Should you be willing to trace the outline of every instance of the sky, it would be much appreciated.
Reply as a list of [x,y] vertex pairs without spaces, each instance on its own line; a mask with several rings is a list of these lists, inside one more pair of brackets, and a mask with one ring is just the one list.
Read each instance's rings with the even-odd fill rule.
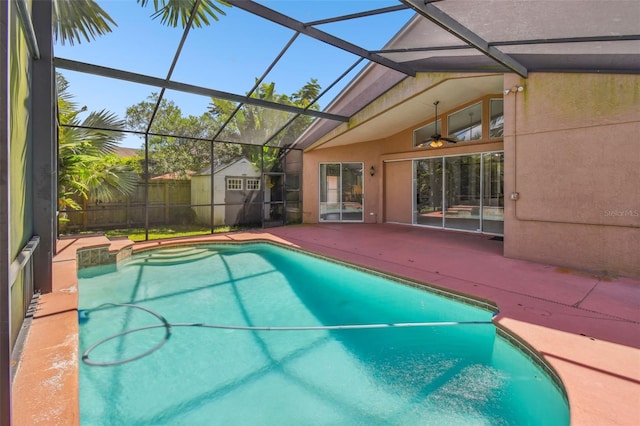
[[[246,94],[294,35],[293,31],[235,8],[222,7],[227,13],[207,27],[191,29],[171,78],[175,81],[242,95]],[[162,25],[159,19],[152,19],[153,7],[142,8],[135,0],[98,0],[98,4],[113,18],[117,25],[111,27],[114,31],[89,42],[83,41],[72,46],[55,43],[54,56],[162,78],[166,77],[183,33],[182,28],[173,28]],[[300,34],[266,78],[265,82],[275,82],[276,92],[289,95],[297,91],[313,78],[325,89],[359,58],[356,56]],[[59,70],[69,82],[69,91],[79,105],[86,105],[89,111],[110,110],[124,120],[126,108],[145,100],[152,92],[159,92],[159,88],[63,70]],[[367,49],[381,49],[413,15],[409,10],[319,26],[317,28]],[[400,4],[394,0],[289,0],[271,1],[265,0],[258,3],[305,22]],[[210,99],[202,96],[167,91],[166,98],[175,102],[185,115],[200,115],[205,112]],[[322,110],[357,73],[362,66],[350,74],[335,88],[319,101]],[[128,136],[122,145],[139,148],[142,140],[135,136]]]

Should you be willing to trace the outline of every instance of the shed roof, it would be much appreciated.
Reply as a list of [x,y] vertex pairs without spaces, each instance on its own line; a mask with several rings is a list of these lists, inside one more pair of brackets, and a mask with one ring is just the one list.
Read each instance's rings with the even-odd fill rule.
[[[234,165],[242,162],[247,164],[249,166],[255,168],[255,166],[245,157],[241,157],[225,164],[214,165],[214,174],[217,174],[226,169]],[[209,166],[197,173],[192,174],[195,176],[211,175],[211,166]]]

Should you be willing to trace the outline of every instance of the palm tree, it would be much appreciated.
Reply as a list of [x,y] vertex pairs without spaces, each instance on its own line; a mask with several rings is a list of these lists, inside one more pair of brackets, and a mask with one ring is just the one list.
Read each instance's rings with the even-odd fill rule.
[[90,112],[84,120],[80,120],[79,115],[86,111],[86,107],[79,108],[72,100],[73,96],[68,91],[68,83],[61,74],[56,74],[56,82],[58,94],[58,114],[60,123],[58,141],[59,146],[58,153],[58,197],[59,211],[65,212],[69,209],[82,209],[78,202],[81,198],[88,199],[89,195],[104,202],[108,202],[130,194],[134,191],[138,180],[138,175],[118,160],[114,154],[116,148],[124,135],[119,129],[123,128],[124,122],[108,111]]
[[[112,32],[111,25],[117,26],[116,22],[93,0],[53,0],[53,32],[55,40],[63,44],[67,43],[72,44],[81,42],[82,36],[88,43],[97,36]],[[152,18],[161,18],[161,23],[168,26],[176,27],[179,23],[184,28],[189,20],[197,0],[153,0],[154,12]],[[219,20],[218,15],[225,15],[224,11],[216,3],[225,6],[230,6],[222,0],[200,0],[193,22],[194,26],[199,28],[210,23],[209,18]],[[148,0],[136,0],[143,8],[151,2]]]
[[[285,148],[291,144],[300,133],[306,129],[314,118],[307,115],[300,115],[283,130],[276,134],[291,118],[292,114],[288,112],[271,108],[266,108],[245,104],[233,117],[231,121],[227,124],[220,138],[248,143],[265,142],[269,137],[273,137],[268,146],[262,146],[262,151],[245,147],[245,154],[253,164],[266,170],[271,170],[278,165],[281,155],[286,152]],[[274,82],[261,84],[249,96],[276,103],[314,110],[319,110],[319,105],[313,102],[318,98],[321,88],[316,79],[312,78],[300,89],[291,95],[276,93]],[[234,113],[237,107],[236,102],[212,98],[207,111],[217,122],[222,123],[226,121],[230,115]]]

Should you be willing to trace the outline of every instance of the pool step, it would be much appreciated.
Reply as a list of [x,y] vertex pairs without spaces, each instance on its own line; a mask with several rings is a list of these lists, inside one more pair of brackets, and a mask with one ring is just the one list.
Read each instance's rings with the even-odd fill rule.
[[177,248],[171,248],[158,250],[148,253],[145,257],[171,258],[173,258],[191,254],[195,253],[199,253],[208,249],[193,247],[175,247]]
[[203,259],[215,255],[218,251],[202,248],[189,247],[187,248],[165,249],[160,251],[139,255],[132,258],[127,264],[127,266],[136,265],[156,266],[186,263]]

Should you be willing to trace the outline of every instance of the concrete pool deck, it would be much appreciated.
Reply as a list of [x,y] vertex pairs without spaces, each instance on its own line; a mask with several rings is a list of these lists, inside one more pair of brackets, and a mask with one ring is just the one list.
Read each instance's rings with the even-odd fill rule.
[[[502,257],[502,243],[484,235],[450,232],[392,224],[336,224],[302,225],[226,234],[136,243],[133,251],[172,244],[214,241],[270,240],[359,265],[493,301],[500,307],[498,323],[523,339],[555,369],[567,390],[573,425],[640,425],[640,279],[613,277]],[[79,425],[77,368],[78,362],[76,249],[83,247],[95,247],[109,243],[103,236],[60,240],[53,265],[54,292],[41,296],[26,339],[13,385],[13,423],[17,425]],[[112,250],[129,245],[128,241],[119,240],[112,243]]]

